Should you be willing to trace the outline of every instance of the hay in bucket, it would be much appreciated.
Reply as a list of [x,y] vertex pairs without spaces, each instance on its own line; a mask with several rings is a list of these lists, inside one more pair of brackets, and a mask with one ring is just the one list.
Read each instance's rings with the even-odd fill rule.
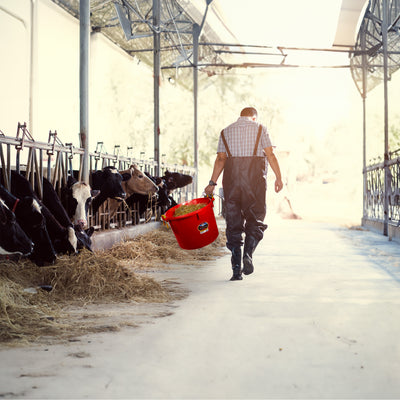
[[206,203],[200,203],[196,204],[190,204],[184,205],[186,204],[181,205],[175,209],[174,213],[174,217],[176,217],[186,215],[195,211],[197,211],[207,205]]

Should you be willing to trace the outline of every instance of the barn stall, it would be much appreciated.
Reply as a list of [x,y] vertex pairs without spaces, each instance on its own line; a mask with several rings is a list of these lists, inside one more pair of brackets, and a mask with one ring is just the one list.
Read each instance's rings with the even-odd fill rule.
[[[67,185],[68,175],[78,174],[78,180],[82,180],[82,162],[85,151],[81,148],[76,148],[71,144],[64,145],[57,136],[57,132],[50,132],[48,143],[34,141],[25,124],[18,124],[16,137],[9,137],[1,133],[0,140],[0,155],[1,169],[6,188],[10,188],[10,171],[24,172],[33,187],[38,186],[40,199],[43,177],[51,181],[56,190],[60,195],[62,187]],[[89,225],[97,231],[125,228],[160,220],[160,209],[149,208],[144,217],[140,215],[136,206],[130,208],[123,202],[112,220],[109,215],[108,203],[107,201],[95,215],[90,211],[88,216],[89,220]],[[134,158],[120,155],[117,150],[114,154],[102,153],[102,143],[100,142],[94,152],[89,153],[89,169],[90,173],[100,170],[107,166],[111,166],[121,170],[127,170],[131,164],[136,164],[144,172],[154,176],[155,162],[150,160],[138,160]],[[195,194],[193,184],[174,190],[174,197],[178,203],[192,199]],[[168,171],[193,176],[195,171],[192,167],[172,165],[161,163],[160,168],[161,175]]]
[[[133,162],[153,176],[162,176],[166,169],[193,176],[193,185],[174,191],[173,195],[178,203],[197,197],[198,187],[197,89],[199,77],[197,65],[199,58],[204,62],[221,62],[221,57],[214,49],[211,42],[233,42],[232,36],[213,13],[207,15],[210,1],[193,4],[181,1],[163,2],[142,1],[138,2],[78,1],[25,0],[19,5],[8,1],[0,8],[0,16],[15,40],[14,45],[6,45],[5,50],[11,52],[16,45],[26,56],[21,59],[21,69],[5,62],[5,69],[16,91],[10,91],[12,108],[8,114],[1,107],[0,117],[3,122],[1,142],[7,148],[4,153],[13,154],[3,162],[5,170],[26,168],[32,182],[36,179],[39,184],[43,176],[54,174],[52,181],[65,183],[65,173],[73,162],[83,181],[88,182],[90,173],[109,164],[126,170]],[[192,141],[188,151],[193,155],[174,158],[163,145],[171,135],[181,135],[180,131],[163,134],[162,108],[171,103],[171,110],[166,108],[167,114],[176,109],[170,98],[169,86],[181,92],[179,129],[184,132],[192,131]],[[109,48],[118,56],[118,64],[126,64],[132,74],[123,77],[124,85],[133,89],[136,102],[128,103],[125,98],[106,98],[107,93],[97,90],[96,86],[104,86],[101,66],[111,58]],[[127,210],[121,207],[111,222],[107,207],[97,214],[88,216],[96,231],[137,225],[159,219],[156,210],[143,221],[138,218],[137,209]],[[109,102],[120,103],[119,108],[132,109],[134,118],[123,124],[124,116],[112,119],[119,111]],[[152,74],[152,80],[143,70],[136,72],[137,66],[127,62],[128,58],[139,65],[141,61]],[[75,147],[71,127],[77,127],[79,120],[79,146]],[[149,142],[149,124],[144,127],[140,120],[150,121],[153,126],[153,140]],[[126,138],[121,130],[130,126],[135,125],[131,138]],[[17,138],[10,135],[20,117],[28,123],[18,123]],[[199,79],[206,79],[211,70],[203,66]],[[98,107],[98,99],[112,108],[105,112]],[[50,132],[46,143],[48,126],[55,126],[60,135]],[[151,102],[153,114],[143,116],[139,109],[148,110]],[[88,145],[97,141],[96,150],[90,154]],[[107,154],[104,148],[114,147],[113,155]],[[25,152],[29,153],[25,161],[19,160]],[[127,154],[135,152],[135,157],[122,155],[123,151]],[[114,82],[117,68],[109,80]],[[160,93],[167,97],[162,105]],[[122,148],[115,139],[121,136]],[[192,113],[192,126],[187,126]],[[154,90],[148,92],[150,81]],[[192,99],[186,97],[192,90]],[[108,124],[106,117],[115,124]],[[29,94],[24,100],[22,93]],[[152,29],[159,24],[161,29]],[[79,103],[74,102],[79,95]],[[99,57],[104,53],[106,58]]]
[[[128,207],[123,202],[114,217],[110,218],[109,205],[108,201],[94,214],[90,208],[88,216],[89,226],[96,230],[92,238],[94,253],[82,250],[77,257],[65,255],[58,256],[56,263],[39,267],[26,259],[0,259],[1,287],[1,342],[13,343],[36,342],[51,337],[65,340],[86,332],[116,330],[120,328],[99,317],[82,319],[82,314],[103,303],[169,302],[185,295],[184,291],[172,283],[155,281],[147,272],[167,268],[172,263],[186,263],[195,264],[200,260],[212,259],[222,253],[225,245],[223,235],[206,249],[187,251],[180,249],[171,231],[160,225],[161,209],[150,206],[142,215],[136,206]],[[0,159],[4,184],[9,188],[12,170],[23,173],[33,186],[38,186],[40,199],[43,179],[49,179],[58,193],[66,183],[67,176],[78,173],[79,179],[90,181],[91,173],[108,166],[123,170],[136,163],[142,171],[154,176],[162,176],[168,171],[193,176],[193,183],[173,191],[172,195],[177,204],[197,197],[196,179],[197,165],[191,166],[165,162],[169,155],[161,154],[159,139],[159,114],[158,81],[154,80],[154,127],[154,157],[147,156],[141,151],[139,157],[132,157],[133,152],[137,154],[141,144],[122,139],[123,147],[110,141],[113,135],[103,133],[101,123],[91,122],[96,128],[89,132],[87,114],[89,109],[87,80],[83,78],[88,67],[84,60],[88,53],[80,55],[80,78],[67,73],[62,80],[53,80],[52,75],[59,66],[55,55],[60,49],[57,45],[51,49],[52,58],[45,57],[46,66],[40,57],[41,41],[57,36],[61,31],[43,32],[46,24],[57,24],[76,33],[77,24],[76,15],[68,16],[60,8],[72,12],[70,7],[79,6],[78,2],[55,2],[41,0],[37,2],[26,1],[24,11],[14,3],[7,4],[0,10],[18,26],[15,33],[27,32],[16,36],[15,46],[21,45],[31,57],[21,59],[22,70],[10,67],[10,76],[17,89],[15,108],[1,117],[5,123],[0,128]],[[61,101],[58,109],[51,107],[55,95],[47,90],[46,85],[53,85],[57,90],[55,97],[59,100],[73,88],[73,96],[79,94],[80,104],[78,110],[75,102],[70,104]],[[71,120],[79,121],[79,146],[74,145],[71,130],[77,132],[73,125],[69,125]],[[90,36],[94,46],[98,43],[103,46],[104,39],[99,39],[101,29],[96,28]],[[45,134],[44,120],[58,129]],[[76,56],[68,58],[71,70],[78,66]],[[89,139],[96,144],[94,152],[88,150]],[[68,57],[68,49],[63,49],[58,58]],[[197,143],[192,157],[197,160]],[[114,147],[112,155],[104,149]],[[148,136],[145,126],[141,136]],[[103,113],[97,113],[95,118],[101,119]],[[9,134],[17,127],[15,136]],[[110,3],[111,8],[116,12],[116,6]],[[13,75],[23,72],[14,80]],[[53,60],[56,64],[48,69]],[[99,327],[99,318],[104,322]],[[138,131],[142,125],[136,123]],[[151,92],[145,96],[151,99]],[[24,98],[23,93],[30,95]],[[90,3],[82,1],[82,5]]]

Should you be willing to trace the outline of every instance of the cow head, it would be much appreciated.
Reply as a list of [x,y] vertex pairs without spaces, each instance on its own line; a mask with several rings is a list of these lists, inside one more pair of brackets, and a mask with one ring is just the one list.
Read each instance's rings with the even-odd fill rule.
[[91,247],[92,243],[91,237],[94,233],[94,229],[95,228],[91,227],[87,229],[83,230],[80,224],[74,226],[75,234],[77,238],[77,247],[78,251],[84,248],[89,249],[87,250],[92,251]]
[[33,251],[33,244],[17,222],[15,214],[8,208],[1,198],[0,200],[0,254],[7,255],[11,254],[28,255]]
[[19,201],[15,209],[15,213],[20,224],[20,225],[27,235],[34,243],[34,248],[30,258],[35,263],[40,266],[47,264],[53,264],[56,259],[56,254],[46,227],[45,219],[41,211],[41,208],[37,200],[31,197],[27,196]]
[[66,227],[62,227],[62,232],[59,233],[57,237],[53,238],[53,243],[55,250],[57,254],[77,254],[78,241],[75,232],[73,225]]
[[92,175],[92,186],[94,190],[99,190],[102,197],[112,198],[120,201],[124,199],[126,195],[121,185],[122,181],[122,176],[115,167],[107,166],[101,171],[95,171]]
[[[94,197],[99,194],[99,190],[91,190],[90,186],[84,182],[72,181],[70,178],[68,181],[69,199],[67,212],[72,221],[73,225],[79,225],[83,228],[87,228],[88,224],[87,218],[90,206]],[[75,178],[69,177],[73,179]]]
[[176,172],[170,172],[167,170],[162,178],[164,179],[169,191],[179,188],[183,187],[191,183],[192,183],[193,179],[192,176]]
[[146,195],[151,195],[156,193],[158,189],[157,185],[144,173],[142,172],[136,164],[132,164],[128,170],[122,171],[120,172],[123,178],[123,184],[125,191],[128,195],[135,193]]
[[99,194],[100,190],[91,190],[90,186],[82,181],[78,181],[74,176],[68,176],[67,185],[63,187],[61,192],[63,205],[64,205],[69,218],[73,225],[80,224],[84,229],[88,224],[87,218],[90,206],[94,198]]

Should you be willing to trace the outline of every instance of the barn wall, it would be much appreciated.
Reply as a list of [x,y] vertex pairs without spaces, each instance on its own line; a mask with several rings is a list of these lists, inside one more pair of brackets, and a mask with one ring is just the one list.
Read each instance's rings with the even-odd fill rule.
[[16,1],[14,0],[0,0],[0,57],[1,61],[0,66],[0,89],[2,94],[0,97],[0,130],[7,135],[15,134],[17,127],[18,119],[29,120],[29,84],[30,62],[30,0],[24,0]]
[[[49,0],[0,0],[0,53],[1,63],[0,83],[2,91],[9,94],[0,98],[0,129],[8,136],[14,136],[19,122],[27,122],[27,126],[35,140],[47,142],[49,131],[56,131],[61,141],[79,147],[79,21]],[[102,141],[106,152],[113,153],[115,145],[121,146],[121,153],[140,159],[153,157],[153,85],[152,68],[129,56],[99,33],[92,33],[90,47],[89,139],[89,150],[94,152],[97,142]],[[161,116],[170,116],[180,106],[182,112],[177,123],[174,117],[161,119],[162,146],[161,153],[166,155],[166,161],[180,164],[181,160],[175,160],[170,153],[170,144],[175,142],[167,136],[190,136],[192,132],[192,101],[190,93],[177,86],[173,87],[167,80],[163,80],[161,88]]]

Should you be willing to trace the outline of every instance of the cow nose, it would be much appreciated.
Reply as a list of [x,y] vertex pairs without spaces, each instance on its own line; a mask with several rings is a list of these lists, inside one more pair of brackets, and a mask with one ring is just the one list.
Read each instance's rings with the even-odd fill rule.
[[85,220],[81,219],[80,218],[77,222],[78,226],[82,229],[84,229],[85,228],[87,224]]

